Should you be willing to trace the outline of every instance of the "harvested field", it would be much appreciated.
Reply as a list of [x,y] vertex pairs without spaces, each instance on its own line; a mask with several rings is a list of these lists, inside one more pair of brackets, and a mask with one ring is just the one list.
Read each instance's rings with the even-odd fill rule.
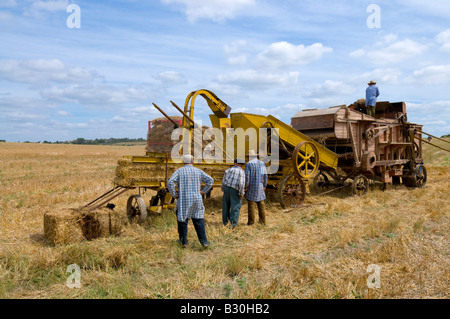
[[[189,246],[183,250],[176,245],[177,235],[176,219],[172,211],[163,211],[160,216],[150,216],[144,225],[125,225],[118,237],[114,235],[68,244],[50,244],[44,237],[44,215],[56,212],[67,212],[72,208],[83,206],[112,187],[118,160],[125,155],[144,155],[144,146],[128,147],[1,143],[0,151],[0,298],[273,298],[277,299],[304,298],[449,298],[450,270],[450,168],[449,154],[425,144],[425,162],[428,172],[428,182],[423,190],[390,185],[383,192],[374,184],[367,195],[355,198],[346,190],[321,196],[307,197],[303,208],[283,210],[277,202],[267,201],[267,226],[246,226],[247,203],[243,203],[239,227],[232,229],[221,225],[221,191],[215,188],[210,199],[206,200],[206,231],[212,246],[204,251],[197,240],[193,225],[189,224]],[[72,289],[67,286],[67,266],[77,264],[81,269],[81,289]],[[368,278],[374,272],[367,269],[370,265],[378,265],[380,272],[380,288],[368,288]],[[113,201],[119,214],[123,217],[129,192]],[[152,193],[143,195],[147,202]]]

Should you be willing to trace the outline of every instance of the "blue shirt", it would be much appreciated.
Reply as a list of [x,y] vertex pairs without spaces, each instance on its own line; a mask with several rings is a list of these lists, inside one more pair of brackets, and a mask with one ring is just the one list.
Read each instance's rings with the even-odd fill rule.
[[[214,180],[207,174],[201,170],[190,165],[186,165],[176,170],[170,178],[168,182],[168,187],[169,191],[174,198],[178,197],[176,204],[175,210],[177,214],[177,220],[183,222],[190,218],[194,218],[199,219],[204,218],[204,207],[200,191],[206,193],[210,190]],[[206,184],[205,185],[202,190],[201,186],[202,182]],[[178,192],[175,187],[175,183],[178,188]]]
[[223,186],[227,186],[232,188],[238,191],[240,196],[243,196],[245,191],[245,173],[243,169],[241,167],[237,166],[233,166],[225,171],[224,176],[222,180],[222,191],[225,190]]
[[268,179],[266,167],[264,163],[256,158],[254,158],[246,164],[245,169],[245,181],[248,186],[248,190],[245,194],[245,198],[249,201],[253,201],[258,202],[266,199],[264,189],[267,185],[267,179]]
[[377,86],[375,85],[370,85],[366,90],[366,106],[375,106],[376,104],[376,99],[379,95],[379,90]]

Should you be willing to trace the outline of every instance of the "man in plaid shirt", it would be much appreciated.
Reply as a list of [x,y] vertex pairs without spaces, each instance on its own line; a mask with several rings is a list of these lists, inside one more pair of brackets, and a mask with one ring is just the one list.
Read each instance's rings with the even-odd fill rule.
[[248,202],[248,225],[254,224],[255,214],[256,207],[257,207],[259,216],[259,223],[265,224],[265,190],[267,185],[268,175],[267,170],[265,164],[261,161],[257,159],[256,153],[251,149],[249,152],[249,161],[245,167],[245,172],[246,190],[245,197]]
[[223,223],[225,227],[229,220],[233,228],[237,226],[243,197],[245,188],[245,173],[242,167],[245,163],[245,161],[241,159],[235,159],[234,166],[230,168],[225,171],[224,176],[222,180],[221,189],[224,192],[223,196],[222,207],[222,213]]
[[[187,236],[188,230],[188,219],[191,218],[199,240],[203,247],[208,247],[209,243],[206,236],[204,221],[204,207],[202,199],[202,195],[207,193],[211,188],[214,181],[211,177],[201,170],[197,168],[193,167],[193,155],[185,155],[183,158],[184,167],[177,169],[170,178],[168,182],[168,189],[173,198],[177,199],[175,210],[177,216],[179,237],[180,237],[179,243],[184,247],[188,244]],[[201,183],[205,183],[205,187],[201,188]],[[175,187],[175,183],[178,189],[178,193]]]

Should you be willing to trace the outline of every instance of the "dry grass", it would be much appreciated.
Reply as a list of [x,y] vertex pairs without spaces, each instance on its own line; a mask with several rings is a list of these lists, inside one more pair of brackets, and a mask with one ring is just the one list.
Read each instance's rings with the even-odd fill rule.
[[[213,198],[206,201],[207,234],[212,245],[210,249],[203,250],[197,240],[193,225],[189,225],[189,247],[183,250],[176,245],[177,233],[175,216],[169,211],[163,211],[162,216],[151,216],[145,225],[127,225],[120,236],[113,236],[75,244],[51,246],[43,239],[43,217],[45,213],[83,205],[111,188],[117,161],[122,155],[142,155],[145,147],[89,146],[0,143],[0,298],[368,298],[449,298],[450,264],[449,226],[450,188],[449,158],[444,152],[426,147],[428,182],[425,189],[410,189],[390,186],[384,193],[375,184],[367,196],[355,197],[345,191],[307,198],[303,208],[285,212],[277,202],[267,202],[267,226],[245,226],[247,206],[244,202],[238,229],[221,226],[221,193],[214,189]],[[81,266],[81,289],[67,288],[67,268],[71,263]],[[380,288],[367,288],[367,267],[372,264],[380,266]],[[127,196],[123,195],[113,202],[124,215]],[[145,201],[151,197],[147,192]]]

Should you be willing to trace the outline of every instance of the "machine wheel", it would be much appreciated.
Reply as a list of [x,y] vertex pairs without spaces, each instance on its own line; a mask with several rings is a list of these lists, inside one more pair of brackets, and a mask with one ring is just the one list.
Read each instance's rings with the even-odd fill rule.
[[358,175],[353,179],[352,188],[353,191],[356,195],[361,196],[367,193],[369,189],[369,182],[366,176],[362,175]]
[[425,166],[422,165],[418,165],[414,170],[414,172],[411,177],[404,178],[404,182],[405,186],[409,187],[413,187],[422,188],[425,186],[427,179],[427,172]]
[[147,208],[145,203],[143,199],[140,195],[133,195],[128,198],[127,205],[127,216],[130,222],[131,223],[136,222],[140,223],[144,222],[147,218]]
[[425,166],[419,164],[416,170],[416,187],[421,188],[422,188],[425,186],[427,179],[427,172]]
[[283,208],[289,208],[289,207],[293,208],[301,206],[305,198],[306,192],[306,188],[304,183],[302,179],[295,174],[290,174],[283,178],[278,188],[279,199],[280,203]]
[[320,173],[315,176],[311,185],[311,191],[314,193],[319,193],[321,192],[330,185],[330,183],[328,177],[322,172],[318,172]]
[[294,150],[292,157],[294,172],[301,178],[307,179],[311,178],[318,172],[319,166],[319,153],[317,147],[312,142],[308,141],[303,141],[298,144]]

